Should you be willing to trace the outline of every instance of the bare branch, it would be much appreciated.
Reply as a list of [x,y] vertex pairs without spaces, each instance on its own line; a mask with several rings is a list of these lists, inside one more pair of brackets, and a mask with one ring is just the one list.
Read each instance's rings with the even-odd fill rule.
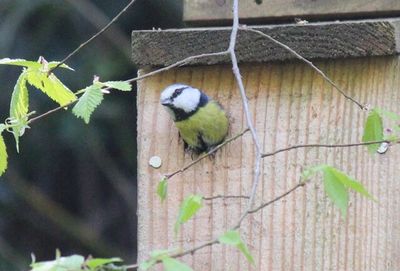
[[248,211],[248,215],[249,214],[257,212],[262,209],[285,197],[287,196],[291,193],[298,189],[299,187],[303,187],[306,183],[304,181],[299,183],[291,189],[286,192],[283,194],[267,202],[262,204],[254,209]]
[[230,42],[228,50],[231,56],[232,68],[241,96],[243,106],[243,110],[245,114],[247,124],[251,132],[253,140],[255,147],[255,162],[252,188],[250,194],[246,210],[241,216],[238,221],[234,227],[234,229],[239,228],[242,222],[247,215],[253,204],[259,182],[261,159],[261,145],[257,137],[256,131],[252,121],[247,98],[243,83],[238,65],[237,58],[235,53],[235,49],[237,34],[239,27],[238,0],[233,0],[233,23],[232,30],[230,38]]
[[[165,67],[134,78],[126,80],[125,82],[130,83],[146,78],[171,69],[175,67],[181,66],[187,64],[196,59],[213,56],[217,56],[226,55],[230,52],[226,51],[222,51],[220,52],[210,53],[200,54],[202,55],[191,56],[184,59],[175,63]],[[38,120],[54,113],[75,103],[79,100],[77,99],[65,105],[57,107],[42,114],[30,119],[27,124],[30,124]],[[110,90],[113,88],[104,88],[104,90]]]
[[334,82],[321,70],[317,67],[310,61],[305,58],[299,54],[291,48],[285,44],[275,39],[269,35],[262,32],[258,30],[250,28],[244,26],[240,26],[239,29],[242,30],[252,32],[267,38],[268,39],[281,47],[285,49],[301,60],[307,64],[312,68],[319,74],[330,84],[347,99],[351,101],[356,104],[359,108],[363,110],[367,110],[367,107],[352,97],[346,94],[347,93]]
[[[363,146],[377,144],[386,143],[390,143],[390,142],[386,140],[383,140],[379,141],[374,141],[357,143],[339,144],[305,144],[295,145],[280,149],[274,151],[269,153],[266,153],[262,154],[262,158],[273,156],[279,153],[301,148],[311,148],[315,147],[322,148],[337,148],[350,147]],[[395,142],[395,144],[400,143],[400,142]]]
[[240,133],[226,140],[225,141],[214,148],[207,153],[202,155],[198,158],[180,169],[173,172],[169,174],[163,175],[166,177],[164,178],[170,179],[175,175],[179,173],[181,173],[185,171],[192,166],[196,164],[205,158],[211,155],[224,146],[232,141],[233,141],[242,136],[247,132],[250,130],[247,128]]
[[98,32],[89,39],[80,45],[72,52],[61,61],[58,65],[53,68],[49,70],[48,74],[50,74],[52,72],[67,61],[67,60],[73,56],[84,47],[99,36],[104,32],[116,21],[120,18],[122,14],[126,12],[126,10],[137,0],[131,0],[112,20]]
[[203,200],[209,201],[217,199],[238,199],[243,198],[247,199],[251,198],[249,196],[239,195],[218,195],[214,196],[208,197],[203,197]]

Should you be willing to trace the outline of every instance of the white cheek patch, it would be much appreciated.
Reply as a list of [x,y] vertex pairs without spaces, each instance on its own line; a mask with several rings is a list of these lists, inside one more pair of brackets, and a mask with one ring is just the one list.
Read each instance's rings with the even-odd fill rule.
[[188,113],[192,111],[196,110],[197,107],[199,103],[201,94],[199,90],[197,89],[192,88],[188,88],[183,91],[179,96],[175,98],[173,104],[175,108],[179,108],[183,110]]

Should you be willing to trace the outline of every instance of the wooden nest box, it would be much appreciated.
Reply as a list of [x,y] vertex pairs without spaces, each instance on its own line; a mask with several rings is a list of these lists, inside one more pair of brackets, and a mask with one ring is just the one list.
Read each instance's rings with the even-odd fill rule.
[[[378,199],[378,204],[356,194],[351,194],[347,218],[343,219],[338,210],[326,199],[321,181],[317,176],[305,186],[279,201],[250,216],[244,221],[240,231],[255,260],[255,266],[250,265],[236,248],[219,245],[207,247],[180,259],[196,270],[400,270],[400,146],[394,145],[384,154],[369,154],[366,147],[340,148],[300,148],[262,159],[260,183],[255,202],[264,202],[273,199],[287,191],[299,182],[303,168],[320,164],[331,164],[361,181],[368,191]],[[158,183],[164,174],[176,171],[192,161],[190,154],[184,154],[183,143],[171,119],[159,102],[160,92],[168,85],[178,82],[188,84],[201,89],[221,103],[230,116],[230,136],[234,135],[247,128],[240,96],[233,74],[229,56],[198,59],[183,67],[175,68],[138,81],[138,181],[139,261],[146,260],[153,249],[190,248],[216,237],[232,226],[246,207],[247,200],[243,198],[213,200],[204,202],[204,206],[195,217],[183,225],[176,237],[174,229],[180,203],[189,194],[200,194],[208,197],[218,195],[250,195],[254,164],[254,147],[250,132],[230,143],[217,152],[214,159],[205,159],[169,180],[167,199],[162,204],[156,193]],[[399,39],[400,19],[393,17],[400,15],[400,0],[341,1],[314,1],[264,0],[259,6],[252,0],[241,1],[240,14],[241,22],[270,35],[310,60],[351,96],[364,103],[400,113],[400,82]],[[255,127],[265,153],[289,146],[300,144],[336,144],[360,142],[367,114],[343,96],[312,69],[283,48],[255,33],[239,30],[236,52]],[[167,66],[190,56],[227,50],[231,27],[209,27],[209,25],[228,25],[231,17],[231,1],[204,0],[198,1],[184,0],[184,20],[193,25],[208,25],[208,27],[167,30],[134,31],[132,35],[133,61],[140,69],[141,75],[158,68]],[[331,20],[318,23],[302,23],[276,24],[279,20],[293,21],[295,17],[311,20]],[[149,166],[149,159],[154,156],[161,157],[162,164],[159,169]],[[275,24],[249,25],[258,22]],[[375,18],[378,16],[393,16],[390,18]]]

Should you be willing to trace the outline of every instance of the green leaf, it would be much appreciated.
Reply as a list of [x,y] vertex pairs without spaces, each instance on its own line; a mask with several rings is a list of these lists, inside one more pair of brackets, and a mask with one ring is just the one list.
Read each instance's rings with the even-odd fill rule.
[[168,185],[167,178],[163,177],[159,183],[158,184],[157,189],[157,193],[161,200],[162,203],[165,199],[167,194]]
[[15,139],[17,152],[19,152],[19,138],[23,135],[25,130],[27,126],[28,117],[27,116],[29,108],[29,99],[28,90],[26,84],[26,72],[23,72],[19,77],[14,88],[11,99],[10,106],[10,119],[14,121],[14,124],[11,129]]
[[175,233],[177,234],[178,231],[181,225],[186,222],[197,213],[197,212],[202,206],[202,197],[198,195],[189,195],[183,202],[180,207],[179,215],[177,221],[175,225]]
[[94,270],[94,269],[111,263],[122,262],[122,259],[113,257],[115,258],[94,258],[90,259],[85,262],[86,266]]
[[343,172],[333,167],[329,166],[325,167],[325,171],[329,171],[331,175],[332,175],[337,179],[347,188],[349,188],[362,195],[372,200],[377,201],[373,197],[365,188],[362,184],[354,179],[347,175]]
[[374,108],[374,112],[375,111],[380,115],[388,118],[394,121],[400,121],[400,115],[396,113],[389,111],[385,109],[379,108]]
[[148,260],[144,262],[143,262],[139,265],[139,269],[142,270],[146,270],[150,268],[157,263],[157,261],[161,260],[164,258],[168,257],[169,250],[155,250],[151,252],[151,258]]
[[[362,142],[379,141],[383,140],[383,124],[381,115],[375,110],[372,110],[368,116],[365,124],[363,137],[362,138]],[[377,151],[380,145],[381,144],[371,144],[373,145],[368,145],[368,149],[370,153],[373,153]]]
[[[10,65],[21,66],[29,68],[40,69],[44,67],[44,65],[37,61],[30,61],[23,59],[18,59],[2,58],[4,59],[0,59],[0,64],[5,65]],[[59,64],[61,62],[56,61],[52,61],[51,63],[50,61],[47,65],[49,69],[53,68]],[[73,70],[73,69],[67,65],[65,64],[63,64],[59,67],[64,68],[74,71]]]
[[314,173],[318,172],[323,172],[324,179],[323,180],[324,185],[324,189],[328,196],[332,201],[340,210],[344,218],[347,212],[348,200],[348,189],[351,189],[360,194],[372,200],[377,201],[369,193],[362,184],[349,176],[343,172],[331,166],[327,165],[319,165],[307,170]]
[[73,256],[64,257],[60,257],[55,260],[51,261],[38,262],[34,263],[31,264],[31,271],[67,271],[65,270],[72,271],[82,271],[82,267],[84,262],[84,257],[79,255],[71,255]]
[[6,147],[3,136],[0,133],[0,176],[4,173],[7,168],[8,161],[8,157]]
[[105,82],[100,83],[110,88],[111,88],[123,91],[131,91],[132,87],[130,83],[123,81],[109,81]]
[[140,262],[139,269],[142,270],[147,270],[156,264],[157,260],[155,259],[152,259],[145,261],[141,263]]
[[18,59],[2,58],[4,59],[0,59],[0,64],[3,65],[10,65],[21,66],[25,67],[38,69],[42,67],[42,64],[36,61],[30,61],[23,59]]
[[77,103],[74,107],[72,111],[78,118],[82,118],[85,122],[87,124],[89,123],[91,115],[93,112],[102,101],[103,99],[103,94],[101,90],[101,86],[97,85],[99,84],[94,84],[84,89],[84,94],[80,97],[78,102]]
[[45,72],[38,70],[27,70],[27,79],[28,83],[39,89],[49,97],[56,102],[61,106],[65,105],[77,99],[76,95],[68,88],[52,73],[49,75]]
[[237,247],[244,255],[250,263],[254,264],[255,263],[253,258],[244,242],[241,239],[239,232],[235,230],[231,230],[226,232],[221,236],[218,239],[220,243],[229,245]]
[[343,218],[345,218],[347,213],[348,199],[348,193],[346,188],[343,184],[331,170],[324,170],[324,178],[323,180],[325,192],[326,192],[328,196],[332,201],[340,210],[342,214]]
[[162,263],[163,263],[165,269],[163,270],[168,271],[192,271],[192,269],[187,265],[175,259],[168,257],[166,257],[162,259]]

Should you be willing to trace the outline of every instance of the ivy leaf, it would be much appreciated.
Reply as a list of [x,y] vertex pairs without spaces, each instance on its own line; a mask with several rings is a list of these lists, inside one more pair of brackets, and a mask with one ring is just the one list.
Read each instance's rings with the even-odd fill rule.
[[220,236],[218,240],[220,243],[229,245],[237,247],[244,255],[250,263],[254,265],[255,263],[253,258],[248,249],[246,245],[241,239],[239,232],[235,230],[231,230],[226,232],[221,236]]
[[100,83],[110,88],[116,89],[122,91],[131,91],[132,87],[130,83],[123,81],[109,81],[105,82]]
[[163,177],[159,183],[158,184],[157,189],[157,193],[161,200],[162,203],[165,199],[167,194],[168,185],[167,178]]
[[77,118],[82,118],[86,124],[88,124],[90,120],[91,115],[96,108],[100,105],[103,99],[103,94],[101,90],[101,85],[95,84],[92,85],[84,89],[84,93],[79,99],[79,100],[72,110],[75,116],[79,117]]
[[4,173],[7,168],[8,161],[8,157],[6,147],[3,136],[0,133],[0,176]]
[[74,271],[81,271],[83,266],[84,261],[84,257],[79,255],[71,255],[73,256],[63,257],[57,257],[57,259],[52,261],[48,261],[33,263],[31,265],[31,271],[59,271],[63,270]]
[[[377,110],[372,110],[368,116],[365,124],[363,137],[362,138],[362,142],[378,141],[383,140],[383,124],[381,115],[379,114]],[[370,153],[373,153],[377,151],[380,145],[381,144],[371,144],[373,145],[368,145],[368,149]]]
[[26,84],[26,76],[27,74],[25,70],[19,77],[17,81],[12,94],[10,105],[10,119],[14,121],[14,124],[11,129],[15,139],[17,152],[19,152],[19,137],[22,136],[27,126],[27,122],[28,120],[27,116],[29,108],[29,99],[28,90]]
[[186,222],[197,213],[197,212],[202,206],[202,197],[198,195],[189,195],[183,202],[180,207],[179,214],[177,221],[175,225],[175,233],[176,235],[181,225]]
[[194,271],[189,266],[177,260],[170,257],[166,257],[162,259],[162,262],[165,269],[165,271]]
[[68,88],[52,73],[49,75],[45,72],[38,70],[27,70],[27,79],[28,83],[40,90],[57,103],[61,106],[65,105],[77,99],[74,93]]

